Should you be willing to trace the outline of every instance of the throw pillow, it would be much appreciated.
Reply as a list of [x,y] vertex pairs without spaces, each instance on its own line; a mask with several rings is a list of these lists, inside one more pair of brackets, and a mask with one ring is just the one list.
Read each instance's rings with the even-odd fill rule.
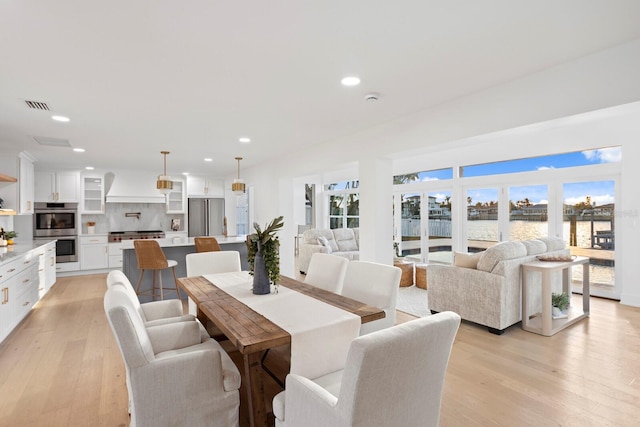
[[329,254],[332,253],[332,249],[330,244],[327,238],[323,236],[319,236],[317,240],[320,245],[326,248]]
[[474,269],[477,269],[477,265],[481,255],[482,255],[482,252],[474,253],[468,253],[458,252],[454,251],[454,265],[458,267]]

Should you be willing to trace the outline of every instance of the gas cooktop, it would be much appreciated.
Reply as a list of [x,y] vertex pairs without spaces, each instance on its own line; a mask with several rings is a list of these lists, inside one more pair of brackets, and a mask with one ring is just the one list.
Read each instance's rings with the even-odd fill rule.
[[156,239],[165,237],[165,233],[160,230],[139,230],[137,231],[114,231],[109,233],[109,242],[118,242],[124,240],[147,239]]

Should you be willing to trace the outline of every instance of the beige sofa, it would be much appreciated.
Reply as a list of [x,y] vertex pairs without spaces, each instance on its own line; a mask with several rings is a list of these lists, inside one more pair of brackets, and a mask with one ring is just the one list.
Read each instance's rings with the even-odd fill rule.
[[350,260],[359,260],[359,228],[341,228],[339,229],[312,229],[308,230],[303,233],[299,248],[298,268],[301,273],[306,274],[311,258],[314,253],[325,253],[334,255],[344,257]]
[[[521,321],[521,264],[534,260],[542,254],[555,255],[569,255],[569,250],[561,238],[550,237],[531,240],[502,242],[472,257],[461,256],[466,262],[453,262],[459,265],[447,265],[429,264],[427,268],[428,286],[428,304],[431,312],[455,311],[465,320],[487,326],[490,332],[501,335],[507,327]],[[541,308],[540,292],[536,286],[532,286],[527,300],[531,313],[539,312]],[[540,273],[529,272],[528,283],[536,284],[541,282]],[[561,276],[552,278],[557,285],[553,292],[560,292]],[[474,257],[478,267],[473,268]]]

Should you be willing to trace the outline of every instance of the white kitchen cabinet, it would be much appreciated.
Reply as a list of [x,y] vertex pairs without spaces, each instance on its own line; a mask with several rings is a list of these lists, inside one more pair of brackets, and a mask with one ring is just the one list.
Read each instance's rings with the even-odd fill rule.
[[172,180],[173,184],[173,189],[167,194],[166,209],[166,213],[185,213],[185,186],[184,181],[180,180]]
[[42,298],[50,289],[56,281],[56,249],[55,242],[52,242],[39,247],[36,251],[38,255],[38,273],[39,277],[38,282],[38,288],[39,298]]
[[109,264],[108,240],[106,235],[84,235],[80,237],[80,269],[84,270],[101,269],[108,268]]
[[14,260],[0,266],[0,297],[1,301],[0,306],[0,341],[4,339],[23,318],[38,300],[38,266],[37,257],[36,252],[21,256]]
[[5,182],[0,184],[0,196],[4,201],[4,208],[14,210],[19,214],[33,214],[34,202],[34,168],[33,163],[34,159],[26,153],[21,153],[16,156],[0,156],[0,169],[3,174],[17,178],[17,182]]
[[83,175],[81,179],[82,185],[82,195],[81,212],[85,214],[104,214],[105,210],[104,193],[104,177],[97,175]]
[[35,202],[80,202],[80,173],[76,171],[61,171],[57,172],[51,171],[35,171]]
[[224,180],[198,176],[193,176],[189,175],[187,178],[187,197],[224,197]]
[[123,259],[122,242],[108,242],[109,264],[109,268],[117,268],[122,269],[123,265]]

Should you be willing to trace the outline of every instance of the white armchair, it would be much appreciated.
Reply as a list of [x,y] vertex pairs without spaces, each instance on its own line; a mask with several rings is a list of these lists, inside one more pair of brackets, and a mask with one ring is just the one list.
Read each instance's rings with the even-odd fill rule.
[[239,425],[239,399],[240,373],[231,359],[218,343],[202,333],[200,322],[179,322],[146,328],[139,314],[122,286],[113,286],[107,290],[104,300],[104,308],[125,364],[130,395],[131,426],[213,426],[226,427]]
[[361,326],[360,335],[365,334],[395,325],[396,319],[396,306],[397,296],[402,270],[397,267],[377,263],[361,261],[350,261],[347,268],[341,294],[349,298],[383,309],[385,313],[385,318],[366,323]]
[[286,379],[286,389],[274,397],[273,408],[277,427],[350,427],[354,426],[381,427],[395,426],[412,427],[438,426],[443,385],[452,345],[460,323],[460,316],[452,312],[445,312],[429,316],[356,338],[351,345],[344,370],[311,380],[297,375],[289,374]]
[[132,284],[124,273],[119,270],[111,270],[107,276],[107,289],[115,285],[119,285],[123,287],[128,294],[147,327],[162,324],[184,321],[192,321],[196,319],[194,315],[184,314],[184,309],[181,300],[177,299],[170,299],[166,300],[149,302],[141,304]]

